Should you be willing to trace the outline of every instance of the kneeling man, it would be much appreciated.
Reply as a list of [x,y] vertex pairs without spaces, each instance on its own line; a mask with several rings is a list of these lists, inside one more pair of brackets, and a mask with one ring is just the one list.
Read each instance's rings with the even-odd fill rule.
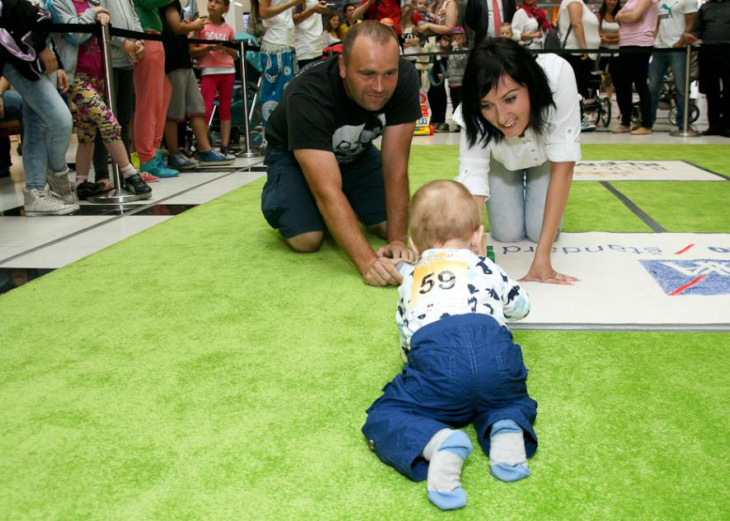
[[[343,46],[343,54],[309,66],[287,86],[281,102],[272,113],[266,131],[268,146],[266,155],[267,181],[262,194],[262,210],[269,224],[280,232],[292,249],[298,252],[314,252],[320,247],[325,231],[329,231],[355,264],[368,284],[377,285],[399,284],[402,279],[394,264],[400,260],[415,260],[415,255],[406,247],[407,217],[409,194],[407,167],[415,121],[421,116],[418,77],[413,64],[399,57],[399,45],[393,30],[376,22],[363,22],[348,30]],[[361,231],[358,221],[362,222],[370,233],[376,233],[389,243],[375,253]],[[381,153],[371,142],[382,134]]]

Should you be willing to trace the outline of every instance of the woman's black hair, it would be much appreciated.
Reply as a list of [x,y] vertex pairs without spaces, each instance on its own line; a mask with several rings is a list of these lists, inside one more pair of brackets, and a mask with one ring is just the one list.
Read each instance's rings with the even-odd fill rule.
[[[607,11],[607,7],[606,0],[603,0],[602,4],[598,12],[598,17],[601,22],[601,26]],[[616,5],[613,10],[611,14],[614,20],[621,8],[621,2],[622,1],[618,0]]]
[[545,73],[530,52],[513,40],[506,38],[488,38],[477,45],[470,53],[462,83],[462,111],[467,138],[470,146],[480,141],[485,145],[493,140],[498,143],[504,138],[504,134],[488,122],[483,116],[481,110],[481,101],[504,77],[509,76],[517,83],[527,88],[530,102],[530,121],[528,127],[539,134],[544,134],[548,125],[546,109],[556,106]]

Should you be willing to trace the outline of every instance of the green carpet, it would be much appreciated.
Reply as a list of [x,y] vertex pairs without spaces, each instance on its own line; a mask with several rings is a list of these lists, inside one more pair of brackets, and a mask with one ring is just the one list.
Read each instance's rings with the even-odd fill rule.
[[[516,332],[530,372],[529,389],[540,405],[536,430],[542,444],[531,464],[532,478],[509,485],[489,477],[486,457],[477,449],[466,464],[463,481],[470,498],[466,510],[442,514],[425,498],[425,483],[414,484],[379,462],[359,432],[368,406],[400,368],[395,323],[395,290],[365,287],[347,258],[330,241],[316,255],[291,254],[259,214],[260,180],[0,297],[0,519],[442,519],[727,519],[730,515],[726,454],[730,445],[729,334]],[[585,182],[586,188],[574,187],[565,229],[641,229],[642,223],[616,205],[602,187]],[[434,177],[453,177],[456,147],[413,147],[412,188]],[[718,171],[730,147],[686,147],[696,163]],[[636,147],[627,150],[646,159],[666,159],[675,147]],[[624,152],[624,147],[585,147],[584,157],[597,159]],[[671,202],[676,186],[652,184],[657,195]],[[596,204],[612,208],[610,219]]]

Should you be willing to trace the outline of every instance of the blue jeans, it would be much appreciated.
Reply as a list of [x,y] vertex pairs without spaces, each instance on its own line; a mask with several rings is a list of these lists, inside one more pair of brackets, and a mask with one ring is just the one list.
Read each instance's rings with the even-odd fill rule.
[[68,149],[73,125],[71,114],[66,104],[48,77],[44,76],[35,81],[27,80],[11,63],[5,63],[2,73],[24,100],[23,110],[24,133],[29,138],[23,140],[23,160],[27,189],[35,188],[41,190],[45,187],[47,171],[62,172],[67,168],[65,156]]
[[4,117],[0,119],[3,122],[21,120],[22,123],[22,112],[23,100],[19,93],[12,90],[8,90],[3,93]]
[[660,90],[663,82],[663,78],[670,66],[672,70],[676,87],[678,112],[677,123],[679,127],[683,127],[684,108],[685,98],[686,64],[686,54],[678,52],[670,53],[655,53],[649,66],[648,77],[648,85],[651,101],[651,124],[655,124]]
[[541,232],[548,185],[550,180],[550,162],[546,161],[541,165],[513,172],[509,170],[493,158],[490,162],[489,185],[491,196],[486,205],[488,213],[490,233],[495,240],[502,242],[517,242],[526,238],[533,242],[538,242]]

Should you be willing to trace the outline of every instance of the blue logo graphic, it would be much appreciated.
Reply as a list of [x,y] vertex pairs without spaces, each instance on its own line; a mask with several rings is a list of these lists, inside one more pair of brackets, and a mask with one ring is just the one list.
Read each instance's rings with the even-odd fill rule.
[[667,295],[672,296],[697,295],[730,295],[730,260],[704,259],[696,259],[694,260],[641,260],[640,262],[656,281]]

